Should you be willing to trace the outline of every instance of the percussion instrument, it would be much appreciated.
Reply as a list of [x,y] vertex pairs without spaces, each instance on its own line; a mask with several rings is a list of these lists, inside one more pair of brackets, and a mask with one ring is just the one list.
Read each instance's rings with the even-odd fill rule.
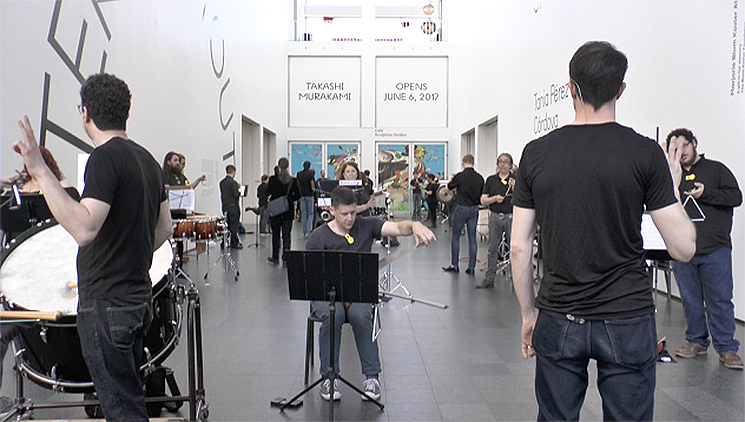
[[191,239],[200,242],[207,242],[211,240],[215,240],[224,236],[227,229],[227,224],[224,216],[199,215],[195,215],[188,218],[186,220],[192,222],[194,229],[194,235]]
[[436,193],[436,195],[439,201],[445,204],[447,204],[453,201],[454,199],[454,192],[451,190],[447,188],[448,187],[444,185],[439,187]]
[[[72,236],[53,220],[48,220],[26,231],[11,243],[11,247],[3,252],[0,264],[0,285],[3,307],[7,310],[30,310],[47,311],[60,310],[64,316],[54,322],[41,321],[32,325],[13,340],[16,351],[16,364],[22,373],[39,385],[57,391],[86,393],[95,391],[82,355],[76,323],[77,311],[76,267],[77,245]],[[182,318],[180,306],[176,302],[172,269],[174,264],[173,244],[169,240],[155,251],[149,272],[153,285],[153,320],[144,340],[146,362],[141,368],[162,363],[174,349],[179,337]]]
[[195,222],[193,219],[174,219],[173,222],[174,231],[173,236],[174,240],[180,241],[185,240],[192,240],[196,237]]

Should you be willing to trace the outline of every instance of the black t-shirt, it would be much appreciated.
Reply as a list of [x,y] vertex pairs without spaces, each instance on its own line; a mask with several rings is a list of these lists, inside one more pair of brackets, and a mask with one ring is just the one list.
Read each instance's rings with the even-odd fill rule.
[[616,123],[596,124],[598,125],[565,126],[529,143],[523,150],[512,205],[534,210],[541,232],[541,244],[544,254],[545,270],[536,302],[538,308],[592,319],[619,318],[647,314],[654,311],[651,284],[646,273],[641,233],[641,219],[645,208],[650,211],[668,206],[676,202],[667,162],[661,149],[654,141]]
[[423,182],[421,178],[415,177],[411,180],[410,184],[412,188],[412,193],[415,194],[420,194],[422,193],[422,189],[421,189]]
[[480,197],[483,189],[484,181],[483,177],[471,167],[467,167],[462,171],[456,174],[448,184],[448,189],[457,189],[455,198],[455,202],[457,205],[468,206],[476,206],[480,205]]
[[329,227],[327,222],[312,232],[305,245],[305,250],[326,250],[339,251],[370,252],[375,239],[379,239],[384,221],[378,218],[372,217],[361,217],[357,216],[354,224],[348,234],[355,240],[350,244],[348,240],[344,236],[340,236],[334,232]]
[[268,202],[268,197],[267,192],[268,184],[266,183],[261,183],[257,188],[257,196],[259,200],[259,207],[263,207],[267,206]]
[[[730,235],[732,226],[733,208],[742,204],[742,194],[734,175],[725,165],[720,162],[706,159],[702,154],[700,159],[687,171],[683,168],[683,174],[679,188],[681,201],[685,201],[687,196],[684,192],[692,190],[695,182],[702,183],[704,187],[703,195],[696,201],[705,217],[704,221],[698,221],[694,223],[697,232],[696,245],[696,254],[703,254],[710,253],[722,247],[732,248]],[[691,200],[686,205],[686,210],[691,218],[701,218],[700,214]]]
[[512,213],[512,195],[506,195],[507,191],[509,188],[509,180],[515,178],[510,172],[505,180],[498,173],[488,177],[484,185],[482,194],[489,196],[501,195],[505,197],[502,203],[495,202],[489,205],[489,210],[498,213]]
[[219,184],[221,195],[221,202],[224,213],[230,207],[237,207],[239,202],[240,195],[239,190],[239,184],[231,177],[226,175],[220,182]]
[[162,171],[157,162],[147,150],[130,140],[115,137],[93,150],[87,163],[84,177],[85,185],[82,198],[93,198],[109,204],[111,208],[99,232],[91,244],[79,248],[77,262],[79,295],[80,299],[105,299],[128,296],[151,295],[152,287],[148,272],[152,262],[154,237],[161,203],[167,199]]
[[425,199],[429,204],[436,203],[437,203],[437,195],[436,195],[439,188],[439,184],[438,183],[433,181],[434,182],[429,182],[425,188],[426,193],[427,191],[427,196]]
[[300,190],[301,196],[307,197],[310,196],[314,196],[313,188],[310,183],[314,181],[314,171],[310,170],[304,170],[297,173],[297,179]]
[[187,183],[186,179],[182,176],[180,172],[175,171],[173,168],[164,173],[165,179],[165,184],[172,186],[185,186]]

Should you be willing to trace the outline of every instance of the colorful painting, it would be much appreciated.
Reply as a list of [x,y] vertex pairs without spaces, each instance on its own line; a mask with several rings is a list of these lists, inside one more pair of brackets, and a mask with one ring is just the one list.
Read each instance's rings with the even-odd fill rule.
[[315,170],[317,175],[320,175],[320,171],[323,167],[323,144],[308,144],[292,143],[290,146],[290,171],[292,175],[294,175],[303,170],[303,162],[310,161],[311,165],[311,168]]
[[393,203],[393,207],[394,211],[403,211],[408,213],[409,205],[409,144],[378,144],[377,152],[378,172],[378,178],[379,188],[389,193]]
[[327,160],[326,171],[329,178],[337,179],[336,174],[337,169],[339,169],[342,164],[350,160],[355,161],[359,164],[360,160],[359,155],[359,144],[356,143],[352,144],[346,144],[326,143],[326,154]]
[[444,174],[445,168],[445,144],[415,144],[414,146],[413,163],[411,167],[412,176],[422,177],[426,173],[436,174],[437,173]]

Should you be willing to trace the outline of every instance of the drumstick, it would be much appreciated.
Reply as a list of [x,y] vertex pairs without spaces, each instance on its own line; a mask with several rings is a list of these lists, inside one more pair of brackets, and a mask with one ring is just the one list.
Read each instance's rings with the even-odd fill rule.
[[54,311],[0,311],[0,319],[29,319],[33,320],[38,319],[52,321],[56,321],[62,316],[62,312],[58,310]]

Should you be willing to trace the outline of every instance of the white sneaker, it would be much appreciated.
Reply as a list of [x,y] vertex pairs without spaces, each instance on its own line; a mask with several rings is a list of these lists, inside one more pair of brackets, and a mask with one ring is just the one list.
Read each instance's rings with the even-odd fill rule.
[[[323,399],[327,401],[331,400],[331,383],[329,379],[325,379],[320,386],[320,394]],[[338,379],[334,379],[334,400],[336,401],[340,400],[341,396],[339,389],[339,383]]]
[[381,396],[382,389],[378,379],[379,378],[371,377],[366,379],[363,383],[363,389],[365,393],[362,397],[363,400],[369,400],[371,399],[378,400]]

